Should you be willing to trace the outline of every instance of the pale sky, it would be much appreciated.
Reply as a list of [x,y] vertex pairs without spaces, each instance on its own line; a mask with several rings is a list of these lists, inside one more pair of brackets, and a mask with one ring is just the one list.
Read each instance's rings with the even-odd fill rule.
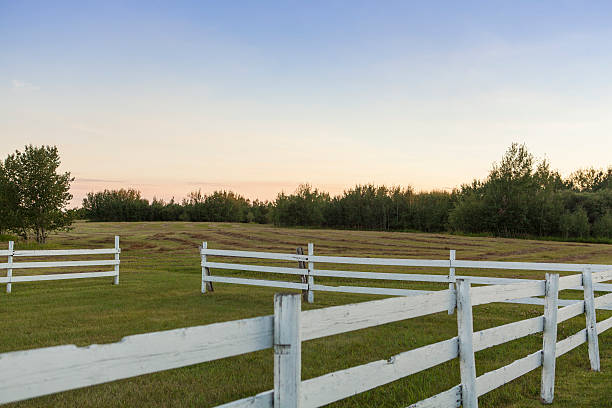
[[0,0],[0,158],[29,143],[58,145],[65,169],[77,177],[72,189],[77,205],[87,191],[124,187],[138,187],[146,197],[183,198],[191,190],[231,189],[250,198],[273,199],[278,191],[292,192],[298,184],[306,182],[335,194],[358,183],[410,185],[417,189],[448,189],[487,175],[493,161],[497,161],[512,142],[525,143],[537,157],[546,157],[564,176],[581,166],[608,167],[612,159],[612,3],[565,1],[454,2],[359,1],[211,2],[37,2]]

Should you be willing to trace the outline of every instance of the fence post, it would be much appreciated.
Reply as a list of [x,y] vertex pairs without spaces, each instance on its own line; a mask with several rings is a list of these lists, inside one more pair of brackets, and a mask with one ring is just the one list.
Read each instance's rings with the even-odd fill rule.
[[[308,282],[308,273],[306,265],[306,262],[299,260],[298,261],[298,268],[300,269],[304,269],[305,274],[301,276],[301,283],[303,284],[307,284]],[[302,292],[302,297],[303,301],[307,301],[308,299],[308,289],[303,289]],[[299,255],[304,255],[304,252],[302,247],[297,247],[296,250],[296,254]]]
[[[450,250],[449,262],[450,266],[449,271],[449,290],[454,291],[455,287],[454,283],[455,283],[456,278],[455,277],[455,269],[452,265],[456,258],[456,251],[454,250]],[[448,312],[449,315],[454,314],[453,313],[455,309],[455,303],[451,302],[449,307]]]
[[600,362],[597,330],[596,323],[596,312],[594,302],[594,295],[591,269],[588,267],[582,271],[584,294],[587,338],[588,346],[588,352],[592,371],[600,371]]
[[206,294],[207,290],[211,292],[215,290],[213,287],[212,282],[206,281],[205,278],[206,276],[210,276],[210,272],[209,268],[204,265],[207,261],[207,256],[202,250],[207,249],[207,243],[205,240],[202,244],[201,250],[200,252],[201,256],[202,273],[201,280],[202,278],[201,287],[201,293]]
[[286,293],[277,293],[274,297],[274,401],[273,408],[298,408],[300,404],[301,366],[301,342],[300,327],[301,299],[300,294]]
[[478,408],[478,400],[476,390],[476,378],[475,359],[473,347],[473,325],[472,308],[470,292],[470,282],[463,279],[456,279],[457,303],[457,321],[458,327],[459,349],[461,384],[461,391],[462,407],[467,408]]
[[12,289],[12,285],[10,281],[10,279],[12,276],[12,268],[14,248],[14,241],[9,241],[8,246],[9,255],[8,256],[8,261],[7,278],[9,278],[9,282],[7,284],[6,289],[6,293],[11,293]]
[[[119,236],[115,236],[115,253],[114,257],[116,261],[120,261],[120,255]],[[114,268],[115,274],[114,281],[114,285],[118,285],[119,283],[119,277],[120,269],[119,264],[116,264]]]
[[546,284],[544,310],[543,343],[542,370],[541,385],[541,403],[550,404],[553,402],[554,394],[556,355],[557,329],[558,294],[559,290],[559,274],[552,274],[546,273]]
[[314,262],[310,261],[310,257],[314,256],[314,244],[309,242],[308,247],[308,255],[309,259],[308,266],[308,282],[307,303],[314,303],[314,275],[311,274],[314,270]]

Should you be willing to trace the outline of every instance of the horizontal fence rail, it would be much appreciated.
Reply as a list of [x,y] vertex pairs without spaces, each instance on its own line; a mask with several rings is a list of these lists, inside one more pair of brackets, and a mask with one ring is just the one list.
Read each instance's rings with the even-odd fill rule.
[[[119,284],[119,274],[120,256],[121,250],[119,244],[119,236],[115,236],[115,248],[92,249],[48,250],[14,250],[14,242],[10,241],[8,251],[0,251],[0,256],[7,256],[7,263],[0,263],[0,270],[6,270],[6,277],[0,277],[0,283],[7,283],[7,293],[11,293],[13,283],[56,280],[110,277],[114,277],[113,284]],[[102,266],[109,266],[113,267],[113,271],[106,271],[27,275],[13,276],[13,271],[25,269],[58,268],[91,267],[100,267]],[[15,258],[23,258],[46,257],[61,256],[65,257],[72,256],[82,256],[84,255],[96,256],[105,255],[114,255],[114,259],[81,260],[75,261],[27,261],[15,262]]]
[[[612,327],[612,317],[597,323],[594,319],[596,305],[612,301],[612,293],[594,298],[592,285],[612,279],[612,271],[592,272],[588,269],[581,274],[559,278],[557,274],[547,274],[544,281],[527,282],[477,287],[471,287],[469,280],[458,278],[453,288],[407,297],[397,297],[301,312],[300,294],[276,294],[274,315],[125,337],[117,343],[79,347],[72,345],[21,351],[0,354],[0,403],[7,403],[48,394],[210,361],[266,349],[274,349],[274,389],[222,405],[222,407],[318,407],[361,393],[458,358],[460,362],[461,384],[425,400],[415,403],[411,407],[477,407],[479,397],[543,365],[541,400],[552,403],[556,359],[587,341],[591,367],[599,367],[599,350],[598,335]],[[452,308],[457,308],[458,336],[395,355],[388,359],[376,361],[301,381],[301,342],[446,311]],[[545,304],[544,315],[474,332],[472,328],[472,306],[516,299],[525,296],[544,296]],[[476,377],[474,353],[539,332],[543,333],[543,348],[500,368]],[[582,313],[586,318],[585,329],[560,341],[556,339],[557,325]],[[561,290],[575,287],[577,283],[584,288],[583,300],[558,308],[558,295]]]
[[[433,291],[349,285],[338,286],[315,284],[316,277],[438,283],[444,283],[451,286],[458,279],[469,280],[471,284],[486,285],[498,285],[541,282],[537,280],[463,275],[456,275],[455,268],[496,269],[568,272],[581,272],[586,269],[596,272],[612,269],[612,265],[517,262],[479,261],[456,260],[456,251],[451,250],[448,260],[403,259],[335,256],[314,256],[314,244],[308,244],[309,254],[290,254],[235,250],[209,249],[205,241],[200,249],[202,273],[202,293],[213,290],[212,282],[228,283],[259,286],[298,289],[303,291],[305,300],[312,304],[315,291],[353,293],[395,296],[413,296],[432,292]],[[352,271],[315,268],[315,263],[380,266],[447,268],[450,272],[446,275]],[[242,271],[301,276],[301,283],[237,277],[221,277],[212,275],[211,269]],[[297,267],[285,267],[208,261],[208,256],[239,258],[251,258],[297,262]],[[545,300],[532,295],[503,301],[510,303],[543,305]],[[580,275],[572,281],[564,283],[563,289],[583,290]],[[594,291],[612,292],[612,284],[594,283]],[[575,300],[559,300],[561,306],[573,304]],[[597,307],[608,310],[612,310],[612,304],[602,304]],[[451,307],[449,314],[455,310]],[[299,267],[308,264],[307,268]]]

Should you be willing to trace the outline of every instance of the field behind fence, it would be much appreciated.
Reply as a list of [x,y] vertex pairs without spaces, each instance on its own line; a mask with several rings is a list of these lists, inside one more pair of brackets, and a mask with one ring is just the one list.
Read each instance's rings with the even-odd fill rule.
[[[0,294],[0,309],[21,311],[0,322],[0,352],[67,344],[113,343],[129,335],[267,315],[273,312],[271,299],[276,289],[216,283],[214,296],[202,296],[200,292],[201,269],[196,247],[203,241],[214,242],[217,248],[294,253],[297,247],[314,241],[318,254],[385,256],[403,258],[444,259],[455,248],[460,259],[585,263],[605,264],[612,262],[612,251],[609,246],[601,245],[461,237],[433,234],[390,233],[286,229],[239,224],[137,223],[78,223],[75,230],[52,238],[46,249],[112,247],[112,236],[121,231],[121,284],[115,287],[105,279],[31,283],[15,286],[12,295]],[[245,355],[57,394],[15,404],[19,406],[193,406],[213,406],[273,389],[273,354],[269,349]],[[388,358],[399,353],[442,341],[457,335],[456,315],[436,314],[304,342],[302,348],[303,380]],[[612,354],[603,344],[611,338],[608,330],[600,337],[602,373],[589,372],[588,348],[583,344],[557,360],[557,386],[555,392],[555,406],[605,406],[611,381]],[[337,407],[371,406],[394,407],[405,406],[449,389],[459,383],[459,366],[456,359],[408,377],[333,404]],[[540,370],[536,370],[479,398],[480,406],[539,407]],[[506,365],[542,348],[542,337],[535,334],[475,353],[477,376]],[[474,307],[474,330],[478,331],[543,315],[542,305],[487,304]],[[376,299],[381,296],[361,294],[316,292],[315,304],[302,303],[304,311]],[[359,284],[400,289],[439,290],[444,284],[364,281]],[[533,279],[544,279],[544,273],[531,271],[469,271],[470,275]],[[559,340],[585,329],[585,316],[578,316],[559,325]],[[227,271],[227,276],[268,279],[264,273]],[[317,282],[328,285],[348,285],[355,280],[322,278]],[[377,272],[405,272],[397,268],[380,266],[371,268]],[[581,298],[580,291],[562,291],[563,298]],[[414,268],[413,273],[436,273],[426,268]],[[612,316],[610,312],[598,311],[599,320]],[[245,368],[238,372],[233,369],[237,366]]]

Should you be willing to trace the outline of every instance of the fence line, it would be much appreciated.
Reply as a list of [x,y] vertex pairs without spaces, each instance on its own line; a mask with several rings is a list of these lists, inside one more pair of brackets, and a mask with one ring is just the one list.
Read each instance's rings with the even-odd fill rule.
[[[14,242],[9,240],[8,251],[0,251],[0,256],[8,256],[7,263],[0,263],[0,270],[7,269],[6,277],[0,277],[0,283],[6,283],[6,292],[11,293],[13,283],[24,282],[56,280],[75,279],[103,277],[114,277],[113,281],[115,285],[119,284],[119,275],[120,255],[119,236],[115,236],[115,248],[93,249],[48,250],[14,250]],[[31,275],[13,276],[13,270],[20,269],[52,268],[69,267],[91,267],[94,266],[113,266],[113,271],[91,272],[65,273],[38,275]],[[108,254],[114,254],[114,259],[110,260],[91,260],[69,261],[40,261],[14,262],[14,258],[25,258],[55,256],[107,255]]]
[[[218,282],[259,286],[300,289],[307,293],[307,302],[313,303],[315,291],[339,292],[397,296],[412,296],[428,293],[432,291],[390,288],[354,286],[337,286],[323,285],[315,283],[315,277],[328,277],[415,282],[447,283],[451,289],[457,279],[469,279],[471,284],[491,285],[537,282],[539,280],[457,275],[455,268],[499,269],[570,272],[582,272],[586,267],[594,272],[612,269],[612,265],[516,262],[480,261],[456,260],[456,250],[450,250],[448,260],[403,259],[329,256],[314,256],[314,244],[308,243],[308,254],[299,253],[295,254],[273,253],[252,251],[209,249],[205,241],[200,249],[202,272],[202,287],[211,282]],[[449,274],[443,275],[350,271],[315,268],[315,263],[321,263],[390,266],[448,268]],[[302,283],[235,277],[218,277],[212,275],[211,269],[237,270],[278,274],[299,275]],[[284,267],[208,261],[208,256],[267,259],[271,260],[294,261],[298,263],[298,267]],[[544,305],[544,299],[529,297],[505,301],[511,303]],[[583,290],[581,276],[576,274],[574,280],[566,282],[564,289]],[[597,291],[612,292],[612,284],[593,283],[593,288]],[[573,304],[575,300],[558,300],[561,306]],[[612,310],[612,305],[601,305],[600,308]],[[454,310],[454,304],[450,304],[448,312],[452,314]],[[307,270],[299,266],[308,264]]]
[[[599,350],[597,335],[612,327],[612,317],[592,325],[596,304],[612,301],[612,294],[594,298],[592,284],[612,279],[612,270],[593,273],[587,270],[580,275],[559,278],[558,274],[547,274],[545,281],[477,287],[471,287],[469,280],[458,278],[453,288],[409,297],[398,297],[300,312],[301,294],[276,294],[274,315],[125,337],[118,343],[77,347],[73,345],[53,347],[0,354],[0,403],[7,403],[57,392],[209,361],[270,348],[274,349],[274,389],[254,396],[225,404],[221,407],[319,407],[383,385],[459,357],[462,384],[415,404],[411,407],[478,407],[478,397],[544,364],[540,396],[545,403],[553,400],[555,359],[585,342],[589,343],[590,364],[599,366],[599,356],[590,350]],[[450,310],[453,303],[457,309],[458,336],[398,354],[392,358],[345,369],[301,382],[300,342]],[[473,333],[472,306],[520,298],[524,296],[545,296],[546,306],[544,315],[487,329]],[[544,332],[542,349],[501,368],[476,377],[474,369],[475,352],[538,332]],[[587,319],[586,328],[560,342],[555,339],[557,324],[584,313]],[[574,287],[578,279],[584,288],[584,301],[557,309],[555,301],[561,288]]]

